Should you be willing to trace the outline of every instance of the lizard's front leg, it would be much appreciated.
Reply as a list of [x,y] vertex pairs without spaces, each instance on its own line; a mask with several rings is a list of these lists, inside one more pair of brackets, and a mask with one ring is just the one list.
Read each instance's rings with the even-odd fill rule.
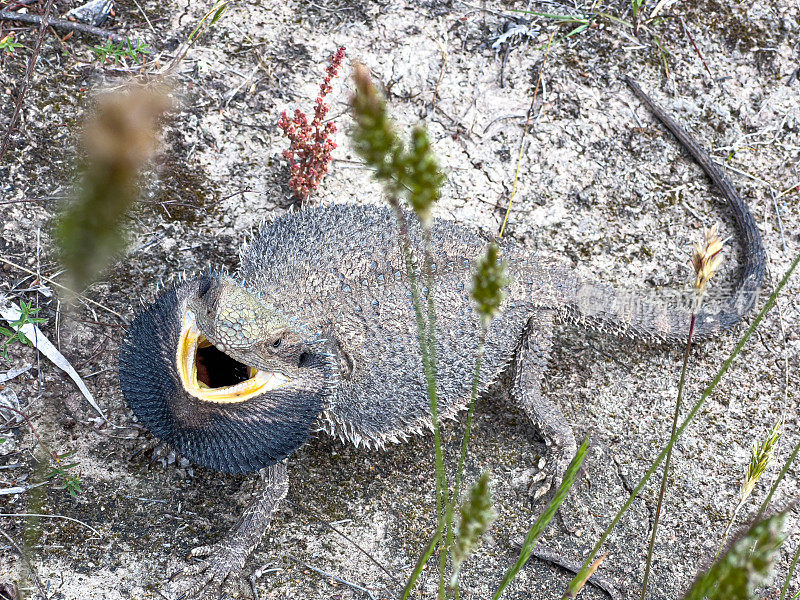
[[537,309],[528,322],[518,347],[514,364],[512,397],[539,430],[553,456],[554,465],[549,469],[549,475],[541,486],[531,494],[535,501],[559,484],[577,448],[573,431],[557,405],[544,397],[541,392],[541,380],[546,370],[552,345],[555,314],[552,310]]
[[268,526],[271,515],[288,492],[288,480],[286,462],[284,461],[260,470],[262,480],[255,499],[249,504],[236,524],[220,542],[196,548],[189,553],[190,557],[202,558],[201,562],[187,567],[181,574],[182,579],[177,598],[188,600],[192,598],[214,599],[220,596],[223,587],[231,583],[242,571],[246,561],[260,542]]

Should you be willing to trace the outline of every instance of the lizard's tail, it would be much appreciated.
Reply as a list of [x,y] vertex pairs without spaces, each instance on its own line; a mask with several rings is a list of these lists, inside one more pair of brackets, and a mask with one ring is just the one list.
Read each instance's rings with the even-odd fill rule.
[[[694,337],[698,339],[707,338],[738,323],[754,306],[762,286],[765,273],[766,257],[760,233],[749,209],[730,180],[712,161],[706,151],[632,80],[623,76],[631,89],[661,122],[667,127],[718,187],[733,212],[742,248],[742,267],[736,286],[725,298],[707,299],[696,319]],[[659,291],[659,298],[644,299],[640,291],[627,295],[602,284],[586,283],[578,286],[572,302],[566,306],[565,320],[584,323],[617,335],[665,341],[686,339],[692,310],[693,294],[678,294],[671,298]]]

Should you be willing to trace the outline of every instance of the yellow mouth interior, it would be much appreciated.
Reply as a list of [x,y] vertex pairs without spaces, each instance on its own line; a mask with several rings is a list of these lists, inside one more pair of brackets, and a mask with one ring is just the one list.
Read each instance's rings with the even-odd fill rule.
[[185,311],[176,357],[177,370],[182,384],[187,393],[203,401],[225,404],[243,402],[268,391],[284,386],[290,380],[283,373],[262,371],[237,362],[220,351],[197,329],[193,312]]

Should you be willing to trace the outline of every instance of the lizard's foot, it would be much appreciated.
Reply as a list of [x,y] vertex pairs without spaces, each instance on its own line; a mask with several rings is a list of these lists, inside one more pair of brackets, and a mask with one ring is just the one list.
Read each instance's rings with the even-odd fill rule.
[[177,575],[181,578],[174,600],[218,600],[226,589],[233,587],[238,580],[247,558],[247,550],[229,539],[216,544],[201,546],[190,551],[188,558],[200,558],[200,562],[190,565]]
[[241,573],[247,560],[260,541],[267,527],[271,515],[288,490],[288,481],[285,462],[280,462],[261,471],[263,482],[255,499],[245,510],[235,526],[220,542],[196,548],[189,553],[189,558],[200,558],[201,562],[188,567],[180,574],[182,579],[179,593],[175,600],[217,600],[221,592],[239,582]]
[[[542,511],[553,500],[563,481],[570,463],[566,456],[552,458],[555,462],[544,466],[541,460],[539,464],[539,471],[533,475],[527,487],[528,497],[532,507],[536,511]],[[578,472],[574,482],[563,501],[557,513],[566,531],[573,534],[580,529],[579,522],[576,512],[577,489],[584,474],[583,465]]]

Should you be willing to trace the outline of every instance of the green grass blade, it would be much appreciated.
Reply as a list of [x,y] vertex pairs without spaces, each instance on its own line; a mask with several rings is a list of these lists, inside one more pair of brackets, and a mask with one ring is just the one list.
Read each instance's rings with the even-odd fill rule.
[[597,13],[596,12],[597,16],[607,19],[611,21],[622,25],[629,28],[633,28],[633,23],[626,21],[608,13],[601,11]]
[[[795,568],[800,557],[800,543],[798,543],[798,546],[795,552],[787,574],[786,579],[782,588],[781,593],[780,600],[784,600],[788,591],[789,586],[792,580]],[[797,598],[798,595],[800,595],[800,590],[798,593],[792,598]]]
[[724,376],[765,316],[776,302],[778,296],[793,274],[800,262],[800,253],[793,261],[762,309],[755,318],[752,323],[691,410],[676,432],[631,493],[628,499],[619,510],[586,559],[580,571],[570,583],[567,593],[575,593],[578,582],[582,580],[600,549],[623,515],[625,513],[662,462],[674,444],[683,434],[685,430],[708,399],[716,386]]
[[414,588],[417,580],[425,565],[431,557],[437,544],[439,543],[443,531],[440,525],[431,537],[423,552],[417,562],[405,586],[401,595],[401,600],[406,600]]
[[550,13],[546,13],[521,10],[513,10],[510,12],[516,12],[550,19],[567,23],[587,23],[589,19],[577,17],[572,15],[565,15]]
[[[666,457],[662,480],[652,527],[651,537],[648,548],[645,570],[640,595],[640,600],[645,600],[648,582],[652,565],[652,559],[655,546],[662,508],[668,485],[672,452],[668,451]],[[696,314],[693,313],[691,317],[688,336],[685,348],[678,388],[677,398],[673,415],[670,436],[674,436],[678,423],[682,404],[688,366],[696,320]]]
[[588,438],[586,438],[581,445],[566,472],[563,480],[558,490],[546,509],[537,519],[527,533],[519,558],[508,570],[494,595],[492,600],[498,600],[507,586],[511,583],[530,557],[540,537],[566,497],[573,484],[585,457],[588,447]]
[[586,23],[578,26],[566,34],[565,38],[569,38],[589,28],[590,24]]

